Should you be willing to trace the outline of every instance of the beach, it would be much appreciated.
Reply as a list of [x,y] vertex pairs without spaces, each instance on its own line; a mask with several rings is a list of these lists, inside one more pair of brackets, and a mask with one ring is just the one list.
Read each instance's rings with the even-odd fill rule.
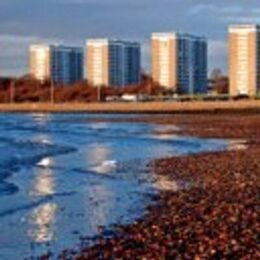
[[93,245],[98,237],[103,235],[107,236],[112,234],[111,228],[116,224],[126,225],[133,222],[145,214],[147,205],[151,204],[153,196],[164,190],[177,188],[176,183],[165,176],[152,173],[147,165],[155,159],[173,154],[181,155],[216,150],[222,150],[229,146],[229,142],[225,140],[205,140],[201,138],[180,136],[173,134],[159,136],[156,132],[174,130],[175,126],[160,125],[147,122],[139,123],[133,123],[132,119],[140,115],[69,113],[0,113],[0,151],[1,157],[0,164],[1,168],[0,177],[0,224],[1,228],[0,239],[0,260],[19,259],[37,259],[48,252],[52,252],[52,259],[57,259],[59,254],[65,249],[75,247],[79,250],[81,246],[77,247],[80,238],[84,236],[84,244],[87,235],[89,244]]
[[0,104],[0,112],[25,112],[29,113],[33,112],[54,113],[64,112],[73,113],[78,113],[82,112],[91,113],[124,113],[128,114],[135,113],[149,113],[153,114],[172,113],[180,113],[209,112],[230,111],[232,112],[250,110],[260,110],[260,100],[231,100],[229,101],[187,101],[179,102],[175,101],[153,102],[112,102],[90,103],[16,103],[10,103],[12,104],[4,103]]
[[[235,140],[228,150],[220,152],[210,152],[194,155],[175,157],[171,155],[167,158],[159,158],[150,163],[151,171],[159,175],[167,176],[173,180],[188,184],[181,187],[176,191],[163,191],[158,195],[154,197],[154,202],[148,207],[145,215],[130,225],[119,225],[114,229],[115,235],[109,238],[101,238],[91,247],[82,247],[81,251],[67,250],[61,253],[61,259],[67,259],[71,257],[75,259],[259,259],[258,243],[259,223],[257,218],[259,213],[258,203],[260,164],[260,117],[258,112],[241,111],[236,113],[226,111],[226,113],[208,114],[193,114],[141,116],[133,120],[137,122],[152,122],[159,125],[175,125],[177,130],[157,131],[157,135],[173,134],[195,136],[210,138],[220,138]],[[81,242],[84,246],[84,237]],[[47,258],[51,255],[47,255],[42,258]]]

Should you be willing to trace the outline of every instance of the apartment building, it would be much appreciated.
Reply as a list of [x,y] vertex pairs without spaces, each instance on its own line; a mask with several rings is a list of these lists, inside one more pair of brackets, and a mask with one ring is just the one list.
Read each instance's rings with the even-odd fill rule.
[[35,78],[41,81],[48,80],[52,80],[55,84],[59,84],[66,85],[72,84],[83,79],[83,52],[82,48],[74,47],[68,47],[60,45],[45,45],[34,45],[30,46],[30,74]]
[[31,45],[29,51],[29,60],[30,74],[36,79],[42,81],[48,80],[51,76],[51,46],[49,45]]
[[86,50],[85,69],[88,79],[93,85],[98,86],[102,85],[107,86],[123,86],[130,85],[140,83],[141,61],[140,44],[135,42],[122,41],[118,40],[100,39],[89,39],[86,43]]
[[205,38],[171,32],[169,33],[156,33],[152,34],[151,47],[151,67],[153,80],[162,86],[177,93],[193,94],[198,93],[205,93],[207,90],[207,42]]
[[238,25],[231,25],[229,28],[229,67],[230,89],[230,96],[244,95],[253,96],[260,92],[260,26],[251,24],[242,24]]

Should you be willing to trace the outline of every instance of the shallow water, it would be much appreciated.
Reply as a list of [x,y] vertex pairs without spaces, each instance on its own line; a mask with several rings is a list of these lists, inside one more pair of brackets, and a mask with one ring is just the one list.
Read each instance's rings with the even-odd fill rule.
[[[92,122],[88,119],[99,119],[102,115],[66,114],[55,115],[33,114],[0,114],[0,125],[0,259],[22,259],[28,257],[35,257],[50,251],[56,254],[66,248],[73,248],[79,241],[79,237],[85,235],[92,237],[98,234],[98,226],[102,225],[106,227],[116,223],[126,223],[142,215],[151,195],[161,189],[174,189],[178,188],[176,183],[171,182],[166,178],[155,176],[146,168],[147,163],[154,158],[193,153],[204,151],[227,149],[227,142],[218,140],[205,140],[197,138],[181,137],[174,135],[153,135],[157,131],[168,130],[173,127],[176,131],[175,126],[158,126],[140,123]],[[103,115],[101,117],[122,117],[122,115]]]

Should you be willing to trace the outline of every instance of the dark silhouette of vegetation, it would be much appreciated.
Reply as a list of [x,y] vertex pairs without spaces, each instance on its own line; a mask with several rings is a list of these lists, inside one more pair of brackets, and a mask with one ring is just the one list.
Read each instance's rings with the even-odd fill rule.
[[[120,97],[124,94],[140,94],[159,95],[164,93],[163,88],[153,82],[150,77],[146,75],[142,75],[140,84],[123,87],[101,87],[99,88],[92,85],[87,81],[81,81],[69,86],[55,85],[53,93],[55,103],[74,102],[94,102],[98,101],[99,93],[102,102],[109,96],[116,96]],[[11,78],[0,78],[0,102],[5,103],[12,102],[47,102],[51,101],[51,93],[52,89],[50,81],[41,82],[34,79],[27,75],[19,79]]]
[[210,88],[212,92],[219,94],[228,94],[229,90],[229,80],[227,76],[223,75],[222,71],[219,69],[217,68],[212,71],[211,76],[209,82]]

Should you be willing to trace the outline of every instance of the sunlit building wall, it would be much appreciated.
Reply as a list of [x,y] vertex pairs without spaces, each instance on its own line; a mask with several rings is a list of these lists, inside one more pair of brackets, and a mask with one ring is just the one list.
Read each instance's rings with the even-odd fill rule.
[[62,45],[32,45],[30,48],[30,74],[36,79],[41,81],[50,80],[57,84],[61,84],[65,85],[72,84],[83,79],[83,52],[82,48],[61,46]]
[[230,95],[234,96],[238,95],[242,95],[255,96],[260,90],[260,25],[231,25],[229,28],[229,66],[230,88]]
[[42,81],[48,80],[50,78],[51,72],[50,74],[51,68],[51,46],[47,45],[31,45],[30,48],[29,52],[30,52],[29,56],[29,60],[30,74],[36,79]]
[[135,42],[121,41],[117,40],[101,39],[89,39],[86,43],[86,63],[85,61],[86,75],[87,79],[94,85],[99,86],[99,85],[110,86],[124,86],[129,85],[136,84],[140,82],[140,75],[141,67],[140,60],[141,56],[140,51],[140,44]]
[[190,94],[197,93],[204,93],[207,89],[207,42],[205,38],[171,32],[169,33],[156,33],[152,34],[151,47],[151,59],[152,79],[156,82],[167,89],[173,90],[174,92]]

